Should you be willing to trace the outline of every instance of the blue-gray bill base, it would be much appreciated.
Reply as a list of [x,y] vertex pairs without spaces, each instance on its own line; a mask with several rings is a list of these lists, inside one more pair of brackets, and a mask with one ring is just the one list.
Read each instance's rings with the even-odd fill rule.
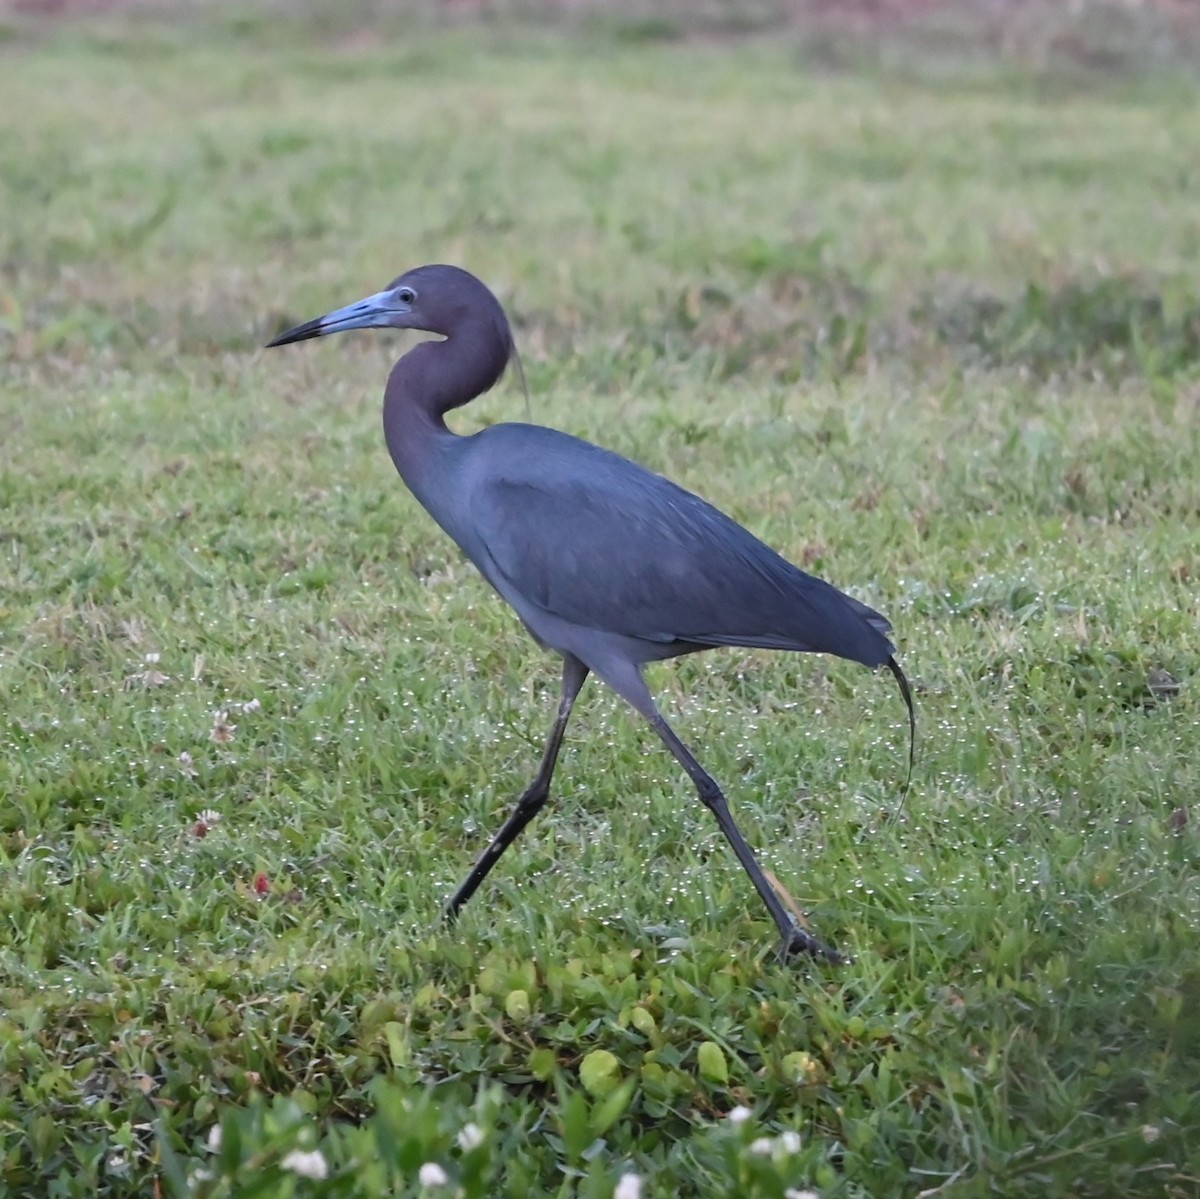
[[783,955],[802,953],[839,963],[845,958],[797,924],[766,877],[732,817],[724,793],[662,717],[641,674],[642,665],[716,647],[733,646],[831,654],[894,674],[909,712],[911,773],[916,724],[911,691],[890,639],[891,625],[882,614],[796,567],[708,502],[623,457],[554,429],[519,423],[497,424],[468,437],[453,433],[444,415],[485,393],[500,379],[515,351],[510,325],[499,301],[477,277],[454,265],[427,265],[408,271],[375,295],[279,334],[269,347],[361,328],[415,329],[443,337],[411,348],[391,369],[384,396],[383,430],[394,465],[417,499],[518,615],[534,638],[563,659],[561,699],[537,775],[444,910],[452,920],[507,848],[545,803],[571,709],[589,672],[594,672],[646,718],[691,779],[766,905],[781,935]]

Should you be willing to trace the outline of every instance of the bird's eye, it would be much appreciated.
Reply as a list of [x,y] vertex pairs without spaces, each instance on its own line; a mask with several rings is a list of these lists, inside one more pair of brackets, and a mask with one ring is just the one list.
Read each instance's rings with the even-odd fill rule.
[[406,304],[410,304],[416,299],[416,294],[414,290],[406,286],[398,289],[395,295],[399,301]]

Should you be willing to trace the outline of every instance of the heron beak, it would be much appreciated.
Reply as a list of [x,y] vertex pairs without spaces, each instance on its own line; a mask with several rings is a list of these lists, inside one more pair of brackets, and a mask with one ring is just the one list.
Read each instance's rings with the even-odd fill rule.
[[344,331],[364,328],[405,327],[404,318],[411,312],[410,306],[399,301],[393,291],[384,291],[296,326],[280,334],[267,343],[266,349]]

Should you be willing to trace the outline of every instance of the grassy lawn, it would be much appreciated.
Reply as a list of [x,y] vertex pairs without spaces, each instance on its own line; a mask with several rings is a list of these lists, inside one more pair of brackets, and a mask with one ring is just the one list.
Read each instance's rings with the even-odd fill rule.
[[[957,60],[917,71],[897,57],[820,55],[791,32],[673,39],[659,25],[355,24],[315,9],[282,21],[248,14],[0,22],[0,1045],[0,1195],[611,1195],[622,1173],[642,1177],[641,1196],[1188,1196],[1200,1194],[1200,636],[1200,84],[1169,70],[1104,76]],[[551,808],[502,861],[453,932],[438,926],[439,908],[533,772],[556,703],[557,669],[402,487],[381,444],[378,396],[403,336],[362,333],[267,353],[258,347],[282,327],[367,295],[419,261],[457,261],[489,281],[512,313],[529,380],[531,418],[606,444],[705,494],[787,555],[888,613],[918,693],[919,755],[912,793],[894,821],[908,755],[904,711],[891,679],[835,660],[727,650],[650,671],[668,718],[726,788],[751,845],[851,966],[780,965],[768,917],[687,780],[641,721],[593,681],[576,711]],[[512,380],[456,418],[460,431],[527,414]],[[312,1181],[292,1153],[317,1150],[330,1177]]]

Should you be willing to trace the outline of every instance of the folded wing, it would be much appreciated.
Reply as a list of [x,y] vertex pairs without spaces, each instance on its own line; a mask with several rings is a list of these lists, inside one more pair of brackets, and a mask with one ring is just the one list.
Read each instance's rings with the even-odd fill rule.
[[586,469],[581,470],[580,442],[571,441],[570,470],[555,469],[555,453],[498,477],[493,473],[477,489],[472,504],[475,526],[488,556],[505,583],[538,608],[578,625],[659,643],[682,642],[827,652],[871,666],[882,665],[893,651],[884,616],[796,567],[720,511],[693,494],[623,458],[588,445]]

